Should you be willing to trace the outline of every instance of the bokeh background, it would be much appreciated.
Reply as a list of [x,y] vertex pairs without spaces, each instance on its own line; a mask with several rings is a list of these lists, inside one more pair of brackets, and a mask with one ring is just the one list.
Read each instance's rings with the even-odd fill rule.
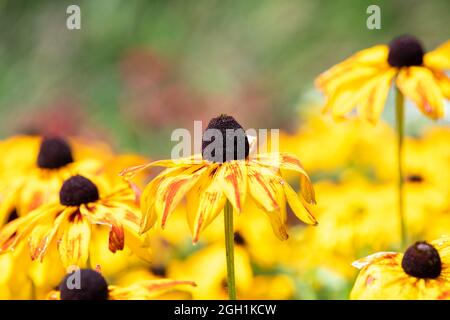
[[[0,1],[0,139],[20,134],[57,134],[104,141],[120,153],[134,152],[153,159],[169,157],[173,144],[169,138],[174,128],[192,129],[194,120],[206,121],[222,112],[232,115],[246,128],[281,128],[281,149],[298,155],[313,180],[317,192],[319,228],[306,228],[289,213],[288,221],[291,238],[282,244],[275,238],[265,217],[250,211],[236,223],[238,294],[241,298],[310,299],[347,299],[358,271],[350,265],[356,259],[375,252],[398,249],[395,156],[395,133],[393,129],[393,94],[388,99],[382,121],[376,126],[356,120],[337,124],[321,114],[322,97],[313,86],[314,79],[320,73],[357,51],[407,33],[418,37],[429,51],[449,39],[448,22],[449,0],[409,1],[342,0],[150,1],[146,0],[26,1]],[[408,226],[412,239],[433,239],[442,234],[450,234],[450,116],[435,123],[422,116],[414,105],[407,105],[407,133],[405,167]],[[193,298],[226,298],[222,219],[218,219],[201,243],[194,248],[181,207],[163,236],[155,230],[155,260],[150,269],[120,256],[103,266],[104,273],[112,283],[131,283],[136,279],[159,276],[193,280],[200,284]],[[68,30],[66,9],[71,3],[81,6],[81,30]],[[367,6],[377,3],[381,8],[381,30],[367,30]]]
[[[386,43],[399,34],[409,33],[418,36],[429,50],[448,38],[448,15],[450,4],[447,0],[419,1],[304,0],[282,1],[261,0],[239,1],[201,0],[197,1],[124,1],[117,0],[77,1],[45,1],[26,2],[1,0],[0,6],[0,110],[2,119],[0,133],[2,137],[13,133],[51,131],[100,137],[122,150],[137,151],[154,156],[167,156],[171,147],[170,134],[174,127],[192,127],[193,120],[206,120],[220,113],[231,113],[246,127],[281,128],[292,131],[299,125],[298,110],[313,100],[321,101],[313,87],[313,79],[319,73],[358,50],[379,43]],[[378,4],[382,9],[382,30],[367,30],[366,25],[366,8],[371,4]],[[66,9],[71,3],[81,6],[82,30],[67,30],[66,25]]]

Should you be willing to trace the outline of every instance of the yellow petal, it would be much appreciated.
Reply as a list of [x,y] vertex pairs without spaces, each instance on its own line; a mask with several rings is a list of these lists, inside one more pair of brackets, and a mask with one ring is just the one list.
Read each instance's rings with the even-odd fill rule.
[[194,166],[175,176],[168,176],[163,179],[159,185],[157,192],[153,196],[155,199],[155,212],[158,217],[161,217],[161,226],[163,229],[169,216],[188,192],[198,181],[206,171],[208,167]]
[[143,281],[139,282],[127,287],[122,288],[118,287],[110,286],[109,295],[110,300],[147,300],[154,299],[163,294],[171,290],[175,290],[179,287],[188,286],[196,286],[195,282],[189,281],[176,280],[164,279],[152,280]]
[[91,230],[91,226],[88,220],[83,215],[77,212],[69,216],[62,227],[62,233],[58,241],[58,249],[62,263],[66,267],[73,265],[83,267],[85,266],[89,256],[89,249]]
[[200,234],[222,211],[225,204],[226,198],[222,190],[221,185],[218,180],[219,171],[215,170],[209,174],[204,176],[201,180],[187,195],[188,205],[187,212],[188,220],[193,236],[193,242],[196,243],[199,239]]
[[239,214],[241,212],[244,204],[247,190],[247,176],[246,161],[236,161],[226,162],[220,166],[218,176],[218,181],[223,190],[224,193],[232,205]]
[[29,237],[28,243],[30,251],[31,259],[33,260],[37,259],[42,261],[48,247],[57,233],[59,228],[61,224],[67,216],[74,212],[75,209],[69,208],[61,212],[55,212],[42,217],[33,229]]
[[390,90],[393,77],[397,74],[397,69],[391,68],[384,73],[380,75],[378,79],[368,90],[367,96],[362,99],[360,103],[360,111],[363,117],[367,119],[372,123],[376,123],[381,115],[382,111],[384,110],[385,102]]
[[202,159],[201,155],[195,155],[190,157],[177,159],[160,160],[156,161],[146,164],[130,167],[125,169],[120,172],[120,175],[127,179],[131,179],[139,172],[144,170],[148,168],[160,166],[160,167],[175,168],[187,168],[193,165],[205,165],[208,163]]
[[283,184],[284,191],[288,202],[295,215],[302,221],[308,224],[315,225],[317,224],[317,221],[313,215],[307,203],[302,203],[302,200],[286,181]]
[[397,86],[405,96],[413,101],[425,115],[433,119],[438,119],[444,116],[444,108],[443,104],[444,100],[442,93],[431,71],[423,67],[409,67],[401,70],[397,78]]
[[277,187],[280,183],[280,178],[275,175],[267,168],[261,166],[249,165],[247,168],[248,173],[249,191],[256,204],[263,208],[266,212],[271,212],[280,210],[280,205],[277,200]]
[[59,205],[46,205],[48,206],[43,206],[31,212],[25,216],[16,219],[9,223],[1,229],[0,234],[0,253],[12,250],[20,243],[20,241],[29,236],[30,233],[41,218],[54,213],[63,211],[63,207]]
[[140,235],[134,230],[132,230],[127,227],[124,228],[125,234],[125,245],[137,256],[141,259],[148,263],[151,263],[152,257],[150,245],[149,234]]
[[439,86],[441,90],[442,94],[446,99],[450,99],[450,79],[445,73],[441,72],[434,72],[435,79]]
[[441,71],[446,70],[450,70],[450,41],[447,41],[436,49],[425,54],[424,57],[424,65],[430,68]]
[[346,75],[353,70],[359,67],[370,67],[383,68],[387,66],[388,47],[385,45],[378,45],[373,47],[362,50],[358,52],[349,58],[331,68],[320,75],[316,80],[316,85],[320,88],[324,88],[331,80],[338,79]]

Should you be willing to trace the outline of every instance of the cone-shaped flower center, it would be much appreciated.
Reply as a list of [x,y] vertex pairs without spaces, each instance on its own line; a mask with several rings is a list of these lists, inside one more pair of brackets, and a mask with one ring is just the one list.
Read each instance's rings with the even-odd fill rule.
[[421,183],[425,180],[424,179],[421,175],[417,174],[411,174],[406,177],[406,181],[412,183]]
[[106,281],[100,273],[90,269],[81,269],[65,276],[59,287],[61,300],[108,300],[108,285]]
[[438,251],[431,245],[425,242],[417,242],[410,246],[405,252],[402,261],[402,267],[405,273],[414,277],[421,278],[427,278],[431,279],[436,278],[440,275],[441,271],[441,260]]
[[64,139],[58,138],[52,137],[54,138],[44,138],[41,143],[39,151],[37,160],[37,164],[40,168],[47,169],[56,169],[64,166],[68,164],[73,162],[72,152],[70,147],[68,143]]
[[79,206],[79,205],[97,201],[99,198],[99,193],[97,188],[95,184],[88,179],[82,176],[78,175],[70,178],[65,181],[62,186],[60,192],[60,204],[67,206]]
[[167,269],[164,265],[160,264],[161,265],[152,265],[150,268],[150,270],[154,275],[162,277],[166,277],[167,273]]
[[239,232],[235,232],[234,235],[234,242],[236,245],[240,245],[244,246],[246,243],[246,242],[241,233]]
[[424,51],[423,47],[419,40],[414,37],[410,36],[403,36],[393,39],[389,45],[388,63],[393,67],[399,67],[418,66],[422,65],[423,61]]
[[224,162],[234,160],[241,160],[246,159],[249,153],[249,144],[248,139],[243,128],[232,116],[222,115],[212,119],[209,123],[203,135],[202,144],[202,154],[203,158],[213,162]]

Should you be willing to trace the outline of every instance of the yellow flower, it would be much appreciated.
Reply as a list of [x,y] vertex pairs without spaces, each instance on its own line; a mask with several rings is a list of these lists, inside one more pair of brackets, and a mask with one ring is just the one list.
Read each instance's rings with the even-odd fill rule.
[[[163,171],[147,185],[143,192],[141,200],[141,207],[144,215],[141,231],[146,232],[157,222],[163,229],[168,218],[185,196],[187,200],[187,212],[189,224],[191,228],[194,243],[198,241],[200,233],[222,212],[227,198],[237,213],[242,213],[246,201],[253,201],[262,208],[269,218],[275,234],[282,240],[288,239],[286,227],[286,200],[299,219],[309,224],[316,224],[316,220],[311,213],[310,205],[315,203],[315,196],[311,181],[297,158],[291,155],[284,153],[258,154],[249,156],[249,146],[248,139],[240,125],[232,117],[223,115],[211,120],[206,130],[218,130],[224,137],[227,130],[241,132],[245,139],[245,154],[238,155],[239,150],[235,150],[237,142],[224,144],[223,149],[216,150],[218,155],[206,155],[209,146],[204,139],[203,144],[202,156],[197,155],[176,160],[162,160],[124,170],[121,174],[130,178],[136,173],[148,167],[160,166],[168,168]],[[301,198],[281,176],[282,171],[293,171],[300,175]]]
[[123,249],[125,244],[135,253],[145,259],[149,259],[148,248],[144,248],[144,240],[138,234],[141,217],[140,212],[136,204],[136,196],[132,188],[126,183],[119,184],[114,191],[105,190],[100,179],[90,179],[77,175],[68,179],[63,183],[59,195],[59,203],[42,206],[26,215],[15,220],[6,225],[0,232],[0,252],[3,253],[11,251],[24,242],[28,242],[31,259],[42,261],[47,252],[57,248],[61,262],[66,267],[73,265],[85,266],[89,256],[91,233],[96,231],[94,226],[104,226],[109,228],[109,249],[113,252]]
[[432,119],[442,118],[444,114],[444,100],[450,98],[450,80],[444,71],[450,69],[450,40],[435,50],[425,53],[421,43],[415,38],[411,36],[403,36],[393,40],[389,45],[379,45],[360,51],[353,56],[333,67],[319,76],[316,81],[317,87],[325,94],[327,101],[324,109],[325,113],[331,111],[335,118],[341,118],[356,107],[362,116],[372,122],[376,122],[381,114],[392,83],[394,82],[398,89],[418,106],[421,112]]
[[[212,244],[192,254],[185,261],[174,260],[167,266],[167,273],[170,278],[179,278],[184,277],[194,280],[198,287],[192,292],[194,299],[210,299],[214,300],[219,299],[227,299],[228,295],[227,291],[227,272],[226,259],[224,253],[224,244]],[[239,296],[252,289],[253,272],[251,266],[249,257],[245,249],[240,246],[235,246],[235,253],[236,275],[236,285]]]
[[[88,158],[76,157],[70,142],[60,138],[18,137],[5,141],[0,144],[0,149],[5,156],[0,160],[0,225],[12,219],[17,215],[22,216],[43,204],[47,204],[57,200],[59,190],[64,180],[75,174],[96,175],[102,166],[100,161]],[[77,145],[77,151],[85,148]]]
[[[121,287],[108,285],[106,280],[99,272],[89,269],[82,269],[69,274],[62,280],[58,290],[54,290],[49,293],[47,297],[48,300],[155,300],[160,298],[166,293],[177,289],[183,286],[196,286],[194,282],[177,280],[163,279],[150,280],[137,282],[126,287]],[[76,276],[79,271],[79,288],[76,287],[77,283]]]
[[450,299],[450,238],[446,237],[430,242],[417,242],[409,247],[404,254],[393,252],[380,252],[357,261],[352,264],[357,268],[361,269],[351,293],[350,299],[403,299],[414,300],[418,299],[422,300],[427,299]]

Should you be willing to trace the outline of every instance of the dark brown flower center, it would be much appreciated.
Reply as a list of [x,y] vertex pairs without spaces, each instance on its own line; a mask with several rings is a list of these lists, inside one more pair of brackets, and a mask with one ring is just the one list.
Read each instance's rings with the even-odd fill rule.
[[234,242],[237,246],[238,245],[244,246],[246,243],[245,239],[244,238],[240,232],[235,232],[234,235]]
[[37,164],[40,168],[47,169],[56,169],[64,166],[68,164],[73,162],[72,151],[68,142],[61,138],[53,137],[49,138],[47,137],[42,140],[39,151],[37,160]]
[[409,275],[414,277],[426,279],[431,279],[436,278],[440,275],[441,271],[441,260],[438,251],[431,245],[426,242],[417,242],[410,246],[405,252],[402,261],[402,267],[405,272]]
[[108,300],[108,285],[105,279],[99,272],[89,269],[80,269],[66,275],[59,285],[60,295],[61,300]]
[[417,174],[411,174],[406,177],[406,181],[410,183],[421,183],[425,180],[424,179],[421,175]]
[[167,269],[164,265],[160,264],[158,265],[152,265],[150,268],[150,270],[154,275],[162,277],[166,277],[167,275]]
[[99,193],[97,188],[95,184],[91,181],[83,176],[78,175],[70,178],[65,181],[62,186],[60,192],[60,204],[67,206],[79,206],[79,205],[97,201],[99,198]]
[[422,45],[419,40],[414,37],[410,36],[403,36],[396,38],[390,42],[389,46],[388,63],[393,67],[398,67],[419,66],[423,64],[424,49]]
[[249,144],[248,139],[243,128],[232,116],[222,115],[212,119],[209,123],[203,135],[202,144],[202,154],[203,158],[213,162],[217,162],[221,163],[233,160],[241,160],[246,159],[249,153]]

